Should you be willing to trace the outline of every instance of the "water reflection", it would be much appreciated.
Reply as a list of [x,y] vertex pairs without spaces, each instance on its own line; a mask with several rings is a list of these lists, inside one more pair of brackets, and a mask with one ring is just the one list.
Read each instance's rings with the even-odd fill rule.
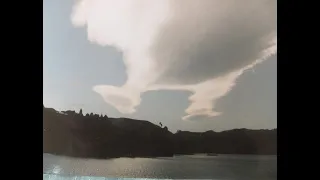
[[202,155],[184,156],[180,156],[168,158],[118,158],[105,160],[91,159],[85,159],[71,158],[44,154],[43,174],[49,174],[43,179],[59,179],[58,175],[65,177],[63,179],[87,178],[96,179],[102,177],[113,177],[116,179],[133,179],[149,178],[168,179],[224,179],[269,180],[277,180],[277,156],[263,156],[231,155],[221,155],[213,157]]
[[[43,180],[159,180],[159,179],[141,178],[113,178],[99,177],[81,176],[65,176],[54,174],[43,174]],[[170,179],[160,179],[163,180],[172,180]]]

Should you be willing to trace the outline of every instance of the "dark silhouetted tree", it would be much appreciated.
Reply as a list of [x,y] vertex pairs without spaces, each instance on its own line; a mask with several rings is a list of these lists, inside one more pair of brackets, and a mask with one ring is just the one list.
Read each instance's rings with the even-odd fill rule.
[[162,123],[161,122],[159,123],[160,127],[162,127]]
[[80,108],[79,115],[83,116],[82,108],[81,110]]

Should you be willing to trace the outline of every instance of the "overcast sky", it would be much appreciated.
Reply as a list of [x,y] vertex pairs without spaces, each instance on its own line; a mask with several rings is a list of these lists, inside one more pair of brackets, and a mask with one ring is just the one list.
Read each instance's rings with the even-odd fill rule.
[[43,97],[44,105],[59,110],[73,109],[105,114],[112,117],[127,117],[148,120],[157,124],[161,122],[174,132],[179,129],[183,130],[200,131],[213,130],[218,131],[236,128],[265,129],[277,128],[277,69],[276,46],[276,1],[270,0],[219,1],[211,0],[148,0],[135,0],[131,5],[129,0],[110,1],[106,0],[77,1],[69,0],[44,0],[43,11],[43,72],[44,76]]

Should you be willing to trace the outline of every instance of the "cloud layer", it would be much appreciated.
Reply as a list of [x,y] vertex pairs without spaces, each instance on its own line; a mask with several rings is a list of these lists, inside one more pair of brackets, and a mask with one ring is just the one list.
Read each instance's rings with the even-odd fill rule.
[[103,46],[110,45],[119,48],[124,54],[124,62],[126,66],[127,80],[120,88],[108,85],[97,85],[92,89],[101,95],[105,101],[123,113],[133,113],[141,101],[141,94],[147,91],[165,89],[190,91],[194,93],[189,97],[190,103],[183,120],[197,115],[216,116],[222,113],[214,111],[216,101],[227,94],[235,84],[237,78],[246,70],[261,62],[276,52],[277,46],[276,15],[276,0],[244,0],[240,1],[232,0],[145,0],[79,0],[75,5],[71,19],[75,27],[87,27],[88,40]]

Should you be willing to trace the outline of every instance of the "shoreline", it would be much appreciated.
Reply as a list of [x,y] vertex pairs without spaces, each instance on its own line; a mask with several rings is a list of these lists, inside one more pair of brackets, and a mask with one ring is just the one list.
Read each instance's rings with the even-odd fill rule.
[[210,156],[205,154],[207,153],[203,153],[185,154],[175,154],[172,156],[124,156],[114,157],[102,158],[88,157],[72,156],[56,154],[51,153],[43,152],[43,155],[57,156],[66,158],[77,159],[86,159],[103,160],[107,160],[125,158],[133,159],[138,158],[146,158],[150,159],[161,158],[172,158],[182,156],[190,156],[203,155],[207,157],[216,157],[233,156],[273,156],[278,157],[278,154],[217,154],[217,156]]

